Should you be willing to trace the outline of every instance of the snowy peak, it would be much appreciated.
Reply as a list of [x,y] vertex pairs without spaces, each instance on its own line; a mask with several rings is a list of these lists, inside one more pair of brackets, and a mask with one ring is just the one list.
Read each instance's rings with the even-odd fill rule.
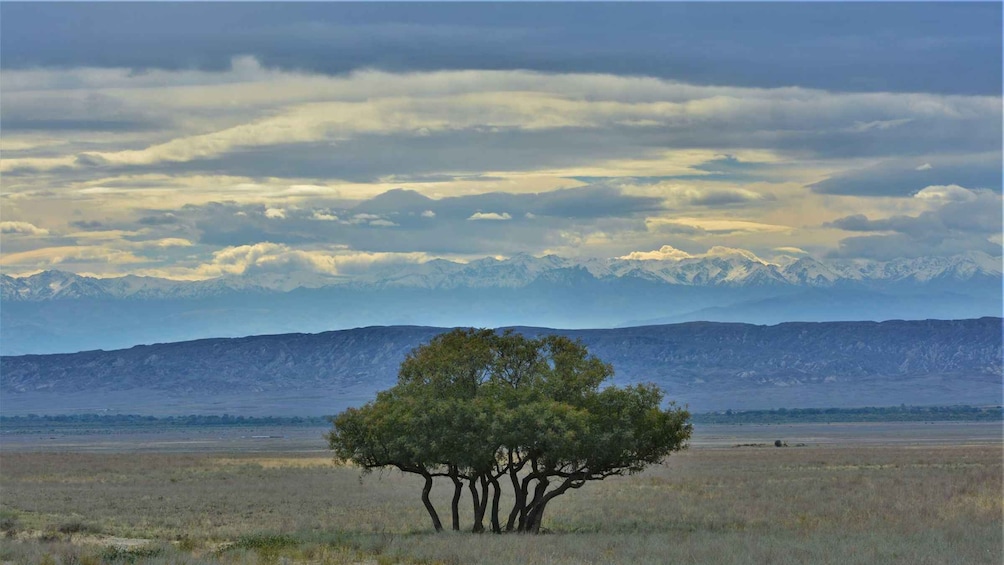
[[0,289],[3,301],[37,301],[90,298],[205,298],[234,292],[247,293],[288,292],[299,288],[316,289],[348,284],[355,288],[414,288],[446,290],[464,288],[522,288],[538,282],[556,285],[570,285],[589,280],[638,280],[657,284],[730,288],[778,286],[824,288],[840,284],[866,284],[870,286],[892,284],[953,284],[976,280],[1001,279],[1001,259],[977,251],[950,257],[928,257],[881,262],[866,260],[843,260],[823,261],[810,257],[793,258],[780,264],[769,263],[748,252],[726,248],[716,248],[699,257],[643,260],[626,258],[573,260],[551,255],[538,258],[524,253],[501,259],[491,257],[463,263],[439,259],[416,264],[382,266],[365,277],[346,277],[310,272],[278,273],[251,273],[201,281],[179,281],[139,276],[99,279],[58,271],[48,271],[21,278],[0,275]]
[[847,278],[830,266],[810,257],[802,257],[780,268],[780,275],[791,284],[819,287],[830,286],[842,278]]
[[14,278],[3,275],[2,298],[6,300],[35,300],[66,299],[108,296],[108,292],[104,289],[99,279],[81,276],[61,271],[44,271],[24,278]]

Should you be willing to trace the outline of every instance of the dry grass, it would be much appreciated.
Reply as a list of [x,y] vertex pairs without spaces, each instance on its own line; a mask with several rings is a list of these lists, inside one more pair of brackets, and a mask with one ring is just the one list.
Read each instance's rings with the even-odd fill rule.
[[[998,564],[1002,562],[1002,450],[998,445],[977,445],[768,448],[696,448],[670,458],[666,463],[634,477],[596,483],[555,501],[544,521],[550,536],[430,534],[428,520],[418,500],[418,482],[395,471],[360,478],[358,470],[334,467],[326,454],[161,454],[5,453],[0,456],[0,517],[15,530],[0,550],[0,560],[16,563],[119,563],[270,563],[286,559],[303,563],[411,562],[430,563],[568,564],[577,563],[823,563]],[[154,555],[108,553],[107,549],[70,542],[75,534],[58,531],[63,524],[105,536],[161,540]],[[449,494],[445,485],[436,494],[442,514]]]

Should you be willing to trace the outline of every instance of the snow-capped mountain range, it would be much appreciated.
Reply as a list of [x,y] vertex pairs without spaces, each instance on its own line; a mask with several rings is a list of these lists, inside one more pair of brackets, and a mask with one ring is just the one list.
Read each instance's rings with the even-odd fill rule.
[[61,271],[47,271],[19,278],[0,274],[0,298],[5,301],[38,301],[81,298],[108,298],[175,299],[207,297],[232,292],[288,292],[297,288],[314,289],[339,286],[356,289],[403,289],[522,288],[537,282],[559,283],[577,276],[601,280],[634,279],[670,285],[702,287],[734,287],[790,286],[813,288],[826,288],[846,284],[877,286],[900,283],[926,284],[967,282],[976,279],[1001,279],[1001,259],[977,251],[949,257],[928,257],[888,261],[850,260],[821,261],[810,257],[789,257],[775,263],[765,261],[744,250],[724,250],[705,256],[679,260],[591,259],[580,261],[549,255],[542,257],[521,254],[505,259],[486,258],[466,263],[437,259],[422,263],[377,267],[367,276],[350,278],[318,273],[258,273],[196,281],[184,281],[131,275],[117,278],[94,278]]
[[579,261],[553,256],[518,255],[505,259],[487,258],[464,263],[439,259],[417,264],[376,264],[363,276],[343,277],[311,272],[259,272],[200,281],[182,281],[133,276],[99,279],[52,270],[24,277],[0,276],[0,353],[7,355],[121,348],[139,344],[280,333],[315,332],[369,326],[412,325],[500,327],[528,325],[557,328],[603,328],[697,321],[711,321],[774,324],[789,321],[820,321],[959,319],[1002,315],[1001,260],[981,253],[882,262],[841,260],[825,261],[804,257],[767,262],[746,251],[718,249],[704,255],[677,260],[595,259]]

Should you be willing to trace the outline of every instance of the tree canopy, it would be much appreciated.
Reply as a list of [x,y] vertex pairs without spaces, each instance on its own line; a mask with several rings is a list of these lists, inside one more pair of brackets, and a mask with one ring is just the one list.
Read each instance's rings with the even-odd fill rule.
[[[656,385],[602,386],[614,374],[611,366],[589,354],[583,344],[561,336],[531,338],[509,331],[499,334],[491,330],[457,329],[440,335],[410,353],[400,367],[397,384],[361,408],[351,408],[332,418],[333,429],[327,437],[336,457],[368,469],[391,467],[425,478],[421,498],[437,532],[444,526],[429,496],[436,478],[450,479],[455,489],[451,504],[452,529],[460,530],[459,506],[465,483],[472,497],[475,533],[490,530],[538,533],[549,501],[590,481],[639,472],[685,446],[691,434],[690,413],[672,404],[663,409],[663,393]],[[500,499],[511,484],[513,505],[503,516]]]

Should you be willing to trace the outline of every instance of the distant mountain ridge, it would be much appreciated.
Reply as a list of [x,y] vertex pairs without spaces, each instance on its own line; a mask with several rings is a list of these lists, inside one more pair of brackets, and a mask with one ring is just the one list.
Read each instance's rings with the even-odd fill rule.
[[820,261],[806,256],[769,263],[744,250],[715,248],[703,256],[675,260],[595,259],[576,261],[555,256],[518,255],[502,260],[488,258],[461,264],[440,259],[417,264],[373,266],[364,277],[342,277],[312,272],[259,272],[200,281],[181,281],[135,276],[99,279],[52,270],[21,278],[0,276],[0,354],[49,353],[129,347],[136,344],[294,332],[316,332],[374,325],[499,326],[520,325],[577,328],[656,324],[706,320],[770,324],[792,321],[887,320],[892,319],[960,319],[1002,315],[1001,260],[976,251],[952,257],[933,257],[882,262],[858,260]]
[[765,262],[751,253],[736,249],[721,249],[713,255],[676,260],[588,259],[580,262],[551,255],[541,257],[519,254],[507,259],[487,258],[466,263],[438,259],[422,263],[376,268],[373,275],[353,279],[322,274],[286,275],[275,273],[226,277],[197,281],[183,281],[150,277],[128,276],[113,278],[94,278],[61,271],[47,271],[20,278],[0,274],[0,299],[7,301],[36,301],[83,298],[120,298],[165,299],[211,296],[230,291],[286,292],[299,288],[319,288],[331,286],[348,286],[354,288],[418,288],[431,289],[476,288],[521,288],[539,279],[558,280],[570,272],[583,271],[594,279],[634,278],[674,285],[736,287],[770,285],[787,285],[824,288],[850,283],[879,285],[904,282],[925,283],[936,281],[963,282],[981,278],[1001,278],[1001,260],[981,252],[971,252],[951,257],[930,257],[882,262],[862,260],[837,260],[825,262],[809,257],[792,258],[779,264]]
[[[982,318],[976,320],[803,323],[762,326],[708,322],[598,330],[556,330],[522,327],[514,329],[528,335],[556,333],[582,340],[593,354],[614,365],[617,383],[654,382],[666,389],[670,397],[699,410],[947,404],[999,404],[1002,390],[1002,319]],[[105,410],[114,412],[160,414],[221,413],[256,415],[321,415],[364,402],[395,381],[398,366],[407,352],[445,329],[417,326],[363,328],[315,334],[287,334],[228,339],[212,339],[134,347],[126,350],[0,357],[0,385],[5,415]]]

